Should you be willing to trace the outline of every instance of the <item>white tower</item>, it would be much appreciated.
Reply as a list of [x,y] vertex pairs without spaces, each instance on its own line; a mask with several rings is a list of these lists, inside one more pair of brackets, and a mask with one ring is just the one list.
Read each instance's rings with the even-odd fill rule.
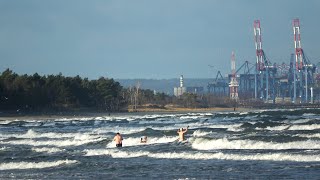
[[183,87],[183,75],[181,75],[180,78],[180,87]]
[[186,92],[186,87],[184,87],[184,83],[183,76],[182,74],[180,77],[180,87],[174,87],[174,95],[178,97],[182,95]]
[[234,52],[232,52],[231,63],[231,67],[232,73],[231,80],[229,84],[230,90],[230,98],[236,100],[238,100],[239,99],[238,94],[238,87],[239,85],[236,79],[236,74],[235,61],[235,57]]

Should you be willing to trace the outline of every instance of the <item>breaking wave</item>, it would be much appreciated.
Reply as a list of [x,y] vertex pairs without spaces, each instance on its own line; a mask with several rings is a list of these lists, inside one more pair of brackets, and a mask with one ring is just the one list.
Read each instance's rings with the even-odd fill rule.
[[286,161],[309,162],[320,162],[320,157],[316,155],[302,155],[298,154],[280,153],[261,153],[248,155],[244,154],[231,154],[220,152],[209,153],[197,152],[192,153],[188,152],[184,152],[178,153],[174,152],[160,153],[154,153],[146,151],[141,151],[133,152],[120,150],[110,149],[99,149],[95,150],[85,150],[86,156],[103,156],[101,155],[110,156],[113,158],[126,158],[143,157],[143,156],[151,158],[162,159],[182,159],[205,160],[230,160],[245,161],[249,160],[256,161]]
[[55,167],[63,165],[68,165],[77,163],[79,161],[73,160],[57,160],[59,161],[49,162],[14,162],[4,163],[0,163],[0,170],[5,170],[22,169],[39,169]]

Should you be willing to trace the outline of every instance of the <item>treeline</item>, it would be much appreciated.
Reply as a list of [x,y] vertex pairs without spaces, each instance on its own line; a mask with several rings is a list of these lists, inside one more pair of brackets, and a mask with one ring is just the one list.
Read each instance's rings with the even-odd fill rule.
[[61,74],[57,75],[40,76],[40,75],[36,73],[32,75],[19,75],[13,72],[9,68],[0,75],[0,108],[4,110],[10,110],[14,109],[21,110],[61,109],[67,109],[84,107],[102,109],[109,111],[119,111],[126,104],[121,94],[123,90],[120,84],[112,79],[102,77],[97,80],[89,80],[86,78],[82,79],[80,76],[72,77],[66,77]]
[[229,97],[210,94],[203,94],[185,93],[178,97],[168,95],[164,93],[155,93],[150,90],[140,90],[139,85],[126,89],[126,93],[124,93],[128,96],[124,98],[128,104],[129,110],[133,110],[146,107],[153,108],[161,108],[166,109],[166,107],[170,106],[169,108],[175,107],[184,108],[200,108],[223,107],[235,107],[238,105],[235,101],[230,99]]
[[141,89],[139,84],[133,87],[123,88],[120,83],[108,78],[102,77],[96,80],[90,80],[79,76],[71,77],[66,77],[61,74],[41,76],[36,73],[32,75],[18,75],[7,68],[0,76],[0,110],[14,110],[28,112],[47,110],[51,111],[60,110],[68,110],[86,108],[96,111],[113,112],[126,111],[129,109],[136,109],[147,105],[152,108],[165,108],[169,105],[178,107],[195,108],[222,107],[234,106],[226,97],[215,96],[210,94],[198,95],[190,93],[186,93],[179,97],[171,96],[164,93],[155,93],[151,90]]

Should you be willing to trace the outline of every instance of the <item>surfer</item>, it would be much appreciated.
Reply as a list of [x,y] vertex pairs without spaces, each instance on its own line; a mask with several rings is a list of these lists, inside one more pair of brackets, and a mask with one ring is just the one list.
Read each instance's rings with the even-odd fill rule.
[[140,143],[147,143],[147,136],[143,136],[142,138],[141,136]]
[[184,135],[187,131],[189,127],[188,125],[186,129],[180,128],[177,132],[179,135],[179,139],[177,140],[181,141],[184,141],[185,139]]
[[120,134],[119,131],[114,138],[113,141],[115,141],[116,145],[116,147],[122,147],[122,142],[123,138]]

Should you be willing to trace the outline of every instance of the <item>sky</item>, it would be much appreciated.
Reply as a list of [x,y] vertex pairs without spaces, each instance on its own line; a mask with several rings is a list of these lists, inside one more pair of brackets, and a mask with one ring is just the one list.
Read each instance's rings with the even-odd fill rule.
[[19,74],[32,74],[37,73],[41,75],[57,74],[61,73],[66,76],[74,76],[78,75],[92,79],[103,77],[118,79],[132,79],[136,78],[157,79],[178,78],[181,74],[186,78],[213,78],[219,69],[224,74],[231,73],[231,52],[235,52],[236,64],[239,68],[246,60],[252,63],[256,62],[253,30],[253,22],[258,18],[261,22],[263,48],[269,60],[273,63],[285,63],[289,64],[290,54],[294,52],[292,22],[293,18],[299,18],[301,26],[301,39],[302,47],[311,61],[315,63],[320,62],[320,30],[320,0],[264,0],[260,1],[244,0],[53,0],[0,0],[0,72],[8,68]]

